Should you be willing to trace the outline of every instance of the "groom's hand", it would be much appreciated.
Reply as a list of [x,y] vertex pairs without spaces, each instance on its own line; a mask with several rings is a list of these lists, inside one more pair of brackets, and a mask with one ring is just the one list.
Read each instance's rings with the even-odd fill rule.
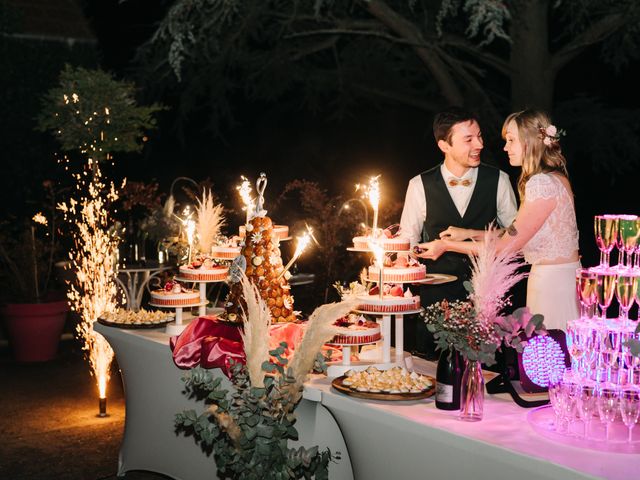
[[414,246],[413,255],[414,257],[426,259],[435,260],[441,256],[442,254],[446,252],[445,242],[441,240],[433,240],[435,241],[418,244],[415,248]]

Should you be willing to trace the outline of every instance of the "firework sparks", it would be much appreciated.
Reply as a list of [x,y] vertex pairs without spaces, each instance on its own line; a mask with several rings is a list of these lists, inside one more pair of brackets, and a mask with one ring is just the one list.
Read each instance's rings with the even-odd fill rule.
[[307,231],[303,236],[297,237],[297,242],[296,249],[293,256],[284,268],[282,272],[279,274],[278,279],[282,277],[301,255],[304,251],[312,239],[311,232]]
[[106,398],[106,388],[110,377],[109,372],[114,353],[107,341],[93,329],[93,325],[104,313],[114,311],[116,307],[115,299],[116,289],[115,277],[118,240],[115,233],[110,231],[107,204],[117,199],[118,195],[113,184],[105,185],[100,169],[96,162],[89,158],[86,169],[82,172],[74,175],[79,198],[58,205],[58,209],[63,212],[65,220],[73,224],[76,230],[73,235],[74,245],[69,254],[73,269],[76,274],[76,281],[70,285],[68,296],[73,310],[79,313],[82,318],[76,330],[84,343],[83,348],[88,351],[91,373],[96,379],[101,399]]
[[48,225],[48,221],[46,217],[40,212],[39,212],[35,214],[32,219],[35,223],[41,224],[46,226]]
[[242,182],[240,186],[236,187],[240,195],[244,205],[243,209],[246,211],[246,223],[249,223],[252,214],[255,210],[255,201],[251,195],[251,185],[249,181],[245,176],[241,176]]

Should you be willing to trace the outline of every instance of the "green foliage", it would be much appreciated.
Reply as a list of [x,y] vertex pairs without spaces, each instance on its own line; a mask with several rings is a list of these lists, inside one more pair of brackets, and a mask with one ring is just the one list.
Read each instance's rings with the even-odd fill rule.
[[528,338],[534,333],[541,335],[546,335],[542,314],[531,315],[526,307],[517,309],[510,315],[496,318],[488,324],[477,317],[471,301],[458,301],[449,303],[445,301],[427,306],[422,314],[429,331],[434,334],[437,348],[441,350],[446,350],[451,347],[458,351],[464,358],[470,361],[479,361],[487,365],[495,364],[495,353],[503,345],[513,348],[521,353],[527,341],[521,341],[520,334],[524,332]]
[[67,64],[60,74],[59,85],[49,90],[43,99],[41,112],[38,118],[38,128],[42,131],[50,131],[60,143],[64,151],[80,151],[99,161],[103,161],[109,158],[110,154],[117,152],[138,152],[142,150],[145,132],[156,127],[156,122],[153,115],[162,109],[159,105],[143,106],[136,105],[134,84],[116,80],[112,75],[101,70],[88,70],[80,67],[75,68]]
[[319,451],[318,447],[293,449],[288,446],[288,441],[299,439],[295,424],[296,418],[294,412],[295,406],[292,388],[294,381],[286,372],[287,360],[281,356],[285,353],[286,343],[282,343],[278,348],[270,352],[276,363],[265,362],[263,368],[267,374],[264,388],[252,387],[245,365],[235,364],[231,367],[233,392],[223,388],[221,377],[215,377],[210,371],[197,367],[184,378],[187,395],[203,400],[211,407],[199,416],[193,409],[176,415],[176,426],[178,431],[193,435],[206,451],[213,453],[220,478],[239,479],[269,479],[278,480],[306,478],[328,479],[328,464],[332,457],[329,450]]

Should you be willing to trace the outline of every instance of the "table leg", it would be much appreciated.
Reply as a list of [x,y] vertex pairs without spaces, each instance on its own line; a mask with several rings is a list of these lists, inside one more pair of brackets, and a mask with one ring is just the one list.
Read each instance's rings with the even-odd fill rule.
[[203,316],[206,315],[206,305],[207,301],[206,294],[206,290],[207,284],[203,282],[199,282],[200,293],[200,297],[199,316]]
[[395,350],[396,362],[403,362],[404,358],[403,332],[403,314],[395,314]]
[[381,325],[382,333],[382,351],[383,357],[382,359],[383,363],[389,363],[391,360],[391,354],[390,350],[391,346],[390,338],[391,326],[391,319],[390,315],[384,315],[382,318],[382,327]]
[[349,346],[343,346],[342,349],[342,356],[343,354],[342,364],[345,366],[350,366],[351,364],[351,347]]

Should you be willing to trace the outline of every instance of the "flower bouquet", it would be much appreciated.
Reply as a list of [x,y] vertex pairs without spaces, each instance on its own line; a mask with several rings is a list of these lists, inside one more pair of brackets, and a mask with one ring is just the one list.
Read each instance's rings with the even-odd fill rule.
[[450,302],[446,300],[426,307],[422,315],[429,331],[433,333],[438,349],[444,350],[451,347],[458,351],[467,362],[466,376],[472,368],[474,377],[481,386],[463,375],[461,401],[461,417],[465,416],[465,410],[473,407],[473,402],[480,402],[485,392],[479,363],[490,365],[495,364],[495,352],[505,345],[521,352],[526,342],[521,340],[520,333],[524,332],[528,338],[534,333],[541,335],[546,335],[542,314],[532,315],[526,307],[518,309],[510,315],[504,315],[502,310],[511,303],[507,293],[517,282],[524,278],[526,274],[518,271],[522,263],[519,255],[509,250],[497,251],[496,247],[497,237],[492,231],[488,230],[477,256],[471,256],[472,270],[471,280],[465,283],[465,287],[469,292],[468,299]]

